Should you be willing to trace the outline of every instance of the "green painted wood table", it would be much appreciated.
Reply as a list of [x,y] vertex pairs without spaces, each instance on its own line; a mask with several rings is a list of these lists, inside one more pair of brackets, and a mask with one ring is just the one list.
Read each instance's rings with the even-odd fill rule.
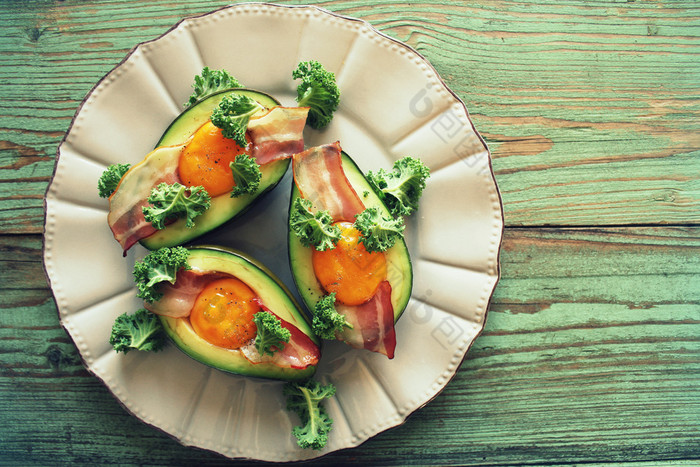
[[[501,253],[501,279],[490,304],[487,325],[446,390],[404,424],[376,436],[357,448],[333,453],[317,463],[519,465],[555,464],[698,465],[700,458],[700,4],[695,0],[514,0],[394,2],[371,0],[310,2],[341,14],[358,17],[420,51],[466,104],[476,126],[492,150],[494,172],[502,194],[506,226]],[[99,381],[82,367],[76,348],[58,322],[56,306],[42,268],[43,198],[54,168],[56,149],[84,95],[138,43],[157,37],[183,17],[206,12],[227,3],[219,1],[113,0],[14,0],[0,3],[0,309],[0,465],[90,465],[99,464],[210,465],[228,462],[217,454],[183,446],[128,414]]]

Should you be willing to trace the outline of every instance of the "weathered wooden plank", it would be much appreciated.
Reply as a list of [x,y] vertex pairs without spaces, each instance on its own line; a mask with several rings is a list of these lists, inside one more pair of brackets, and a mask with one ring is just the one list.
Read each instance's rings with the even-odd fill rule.
[[[588,462],[700,460],[700,386],[700,340],[697,331],[700,320],[700,228],[653,228],[577,229],[507,229],[501,255],[502,278],[494,296],[486,326],[456,376],[443,393],[401,426],[379,435],[356,449],[333,454],[322,461],[358,464],[395,465],[397,459],[418,464],[509,465]],[[0,327],[0,410],[6,423],[0,425],[4,458],[21,463],[49,463],[57,457],[68,463],[218,464],[221,459],[215,455],[183,447],[125,413],[102,386],[81,367],[76,350],[59,325],[54,304],[41,278],[41,244],[39,236],[4,236],[0,256],[0,295],[3,299]]]
[[[700,171],[698,114],[700,110],[697,84],[700,80],[700,10],[693,1],[662,2],[572,1],[552,2],[493,0],[474,4],[432,1],[416,4],[358,1],[311,2],[338,12],[364,18],[384,32],[413,45],[430,60],[452,88],[466,101],[476,124],[493,150],[494,166],[503,196],[507,225],[627,225],[656,223],[697,224],[700,220]],[[158,36],[183,16],[203,13],[228,2],[194,1],[175,5],[167,1],[116,1],[58,2],[48,1],[2,2],[0,9],[0,156],[0,233],[39,233],[42,225],[41,199],[51,174],[55,149],[81,99],[135,44]]]

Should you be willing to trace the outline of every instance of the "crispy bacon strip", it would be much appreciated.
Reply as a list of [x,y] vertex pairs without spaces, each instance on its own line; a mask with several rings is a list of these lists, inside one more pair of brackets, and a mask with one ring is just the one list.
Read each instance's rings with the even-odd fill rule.
[[311,148],[293,156],[293,170],[295,183],[302,197],[311,201],[316,210],[328,210],[334,222],[342,221],[355,222],[355,216],[364,210],[364,205],[347,178],[342,167],[341,150],[340,143],[335,143]]
[[[175,284],[167,282],[161,284],[159,290],[165,295],[155,303],[144,302],[144,307],[154,313],[175,318],[187,318],[190,314],[198,296],[209,282],[231,276],[224,273],[181,269],[177,274]],[[290,330],[291,336],[289,342],[285,344],[284,349],[273,354],[261,356],[255,347],[253,341],[239,349],[247,360],[254,364],[261,363],[271,363],[281,367],[289,367],[297,369],[302,369],[317,364],[320,358],[320,349],[311,339],[294,325],[282,319],[266,307],[258,300],[260,306],[280,319],[283,327]]]
[[396,345],[396,335],[394,325],[394,313],[391,301],[391,284],[387,281],[383,281],[372,299],[362,305],[352,306],[336,304],[337,311],[344,315],[353,328],[345,328],[337,337],[352,347],[368,350],[384,354],[389,358],[393,358]]
[[281,321],[282,327],[289,330],[291,334],[290,339],[284,346],[282,350],[275,352],[272,356],[268,355],[260,355],[252,342],[240,349],[247,360],[254,364],[265,363],[271,363],[282,367],[286,367],[290,366],[296,369],[302,369],[312,365],[316,365],[320,358],[320,348],[305,334],[292,324],[281,318],[259,302],[263,309],[271,313]]
[[108,216],[108,223],[116,239],[122,247],[125,253],[133,244],[157,231],[150,223],[145,221],[142,209],[147,203],[147,199],[153,187],[163,182],[171,184],[180,180],[176,172],[180,154],[185,144],[175,146],[161,147],[156,149],[147,155],[142,162],[132,167],[122,178],[116,190],[109,198],[110,210]]
[[303,130],[305,126],[309,107],[275,107],[261,117],[251,119],[247,130],[251,140],[251,156],[255,158],[258,164],[262,165],[272,161],[289,157],[296,153],[303,151],[304,147]]

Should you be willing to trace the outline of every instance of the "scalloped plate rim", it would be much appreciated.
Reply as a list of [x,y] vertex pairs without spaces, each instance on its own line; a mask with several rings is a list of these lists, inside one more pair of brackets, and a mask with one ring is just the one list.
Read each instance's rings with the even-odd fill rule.
[[[245,2],[220,7],[205,13],[184,17],[157,37],[137,44],[128,51],[124,57],[115,66],[102,76],[86,94],[78,106],[64,135],[57,147],[56,158],[52,174],[44,195],[43,206],[46,215],[48,202],[59,162],[61,149],[72,131],[77,118],[97,89],[132,57],[142,46],[159,41],[187,21],[201,19],[228,9],[250,6],[263,6],[287,9],[311,9],[347,21],[354,22],[369,28],[372,32],[414,53],[432,70],[442,86],[462,108],[472,128],[488,155],[488,165],[491,180],[497,198],[500,214],[500,229],[495,255],[495,274],[487,274],[494,280],[486,303],[481,326],[464,350],[461,361],[449,377],[434,394],[407,414],[397,423],[392,423],[360,439],[355,443],[331,451],[317,454],[309,457],[297,456],[286,460],[297,461],[323,457],[340,450],[349,449],[362,445],[366,441],[379,434],[394,427],[404,424],[412,414],[424,407],[440,394],[454,377],[476,339],[484,330],[489,313],[488,309],[501,276],[500,255],[504,230],[502,198],[495,177],[492,165],[491,153],[485,141],[476,129],[465,104],[457,94],[450,88],[428,60],[413,47],[378,30],[365,20],[333,12],[315,5],[283,5],[266,2]],[[86,361],[82,353],[78,352],[80,358],[87,371],[101,381],[119,404],[128,412],[145,424],[160,431],[184,446],[210,451],[232,459],[240,459],[263,460],[252,456],[232,457],[211,448],[206,448],[187,442],[166,430],[144,419],[137,414],[116,395],[105,379],[94,371]],[[45,216],[44,233],[42,237],[43,271],[57,307],[60,323],[78,350],[79,350],[74,336],[63,320],[47,265],[53,259],[48,259],[46,241],[48,216]]]

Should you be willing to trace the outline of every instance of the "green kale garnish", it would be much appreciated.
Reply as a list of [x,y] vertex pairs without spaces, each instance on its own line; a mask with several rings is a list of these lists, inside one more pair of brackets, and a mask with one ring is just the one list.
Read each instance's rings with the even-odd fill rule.
[[341,236],[341,232],[338,227],[332,224],[332,219],[328,211],[320,211],[315,214],[311,211],[312,204],[309,200],[302,198],[297,198],[293,204],[289,219],[290,229],[296,234],[303,246],[313,246],[319,251],[323,251],[327,249],[333,249]]
[[257,328],[257,333],[254,344],[259,354],[262,355],[268,354],[273,355],[275,351],[280,351],[284,349],[285,343],[289,342],[292,333],[281,325],[281,320],[271,313],[267,311],[263,311],[254,314],[253,320]]
[[259,166],[254,158],[245,154],[236,155],[235,161],[230,163],[230,167],[232,171],[235,185],[231,193],[231,197],[236,197],[245,194],[253,194],[258,188],[262,178],[262,174]]
[[404,226],[402,218],[395,219],[393,218],[387,219],[380,215],[378,208],[372,207],[366,209],[361,213],[356,216],[354,227],[363,234],[359,241],[363,243],[366,250],[370,252],[377,251],[385,251],[393,246],[398,239],[403,237]]
[[144,351],[157,351],[162,349],[166,341],[166,335],[158,316],[145,309],[141,309],[131,315],[125,313],[117,317],[113,325],[109,341],[115,351],[126,353],[133,349]]
[[147,200],[150,206],[144,206],[142,210],[146,221],[151,223],[155,229],[164,229],[166,221],[182,217],[186,219],[186,226],[190,228],[194,226],[193,219],[207,210],[211,204],[211,198],[207,191],[201,186],[193,187],[187,187],[177,182],[171,185],[163,182],[153,189]]
[[183,105],[186,109],[199,101],[217,92],[232,88],[239,88],[244,86],[239,81],[224,70],[211,70],[207,67],[204,67],[200,75],[195,76],[193,86],[194,91],[187,102]]
[[331,430],[333,421],[321,404],[324,399],[332,397],[336,390],[333,384],[322,385],[316,381],[310,380],[304,383],[289,382],[283,387],[283,393],[287,399],[287,409],[296,413],[300,418],[302,425],[294,427],[292,432],[301,448],[320,450],[327,444],[328,434]]
[[331,293],[318,300],[313,310],[312,329],[317,336],[323,339],[331,340],[336,339],[336,332],[340,332],[345,328],[354,328],[346,319],[345,316],[337,312],[335,307],[336,293]]
[[131,166],[130,164],[112,164],[102,174],[97,185],[99,197],[106,198],[109,198],[116,189],[121,179]]
[[249,120],[255,113],[264,108],[263,106],[253,99],[247,96],[239,94],[231,94],[224,97],[212,113],[211,118],[212,124],[221,129],[224,137],[232,139],[241,147],[244,148],[248,145],[245,136]]
[[392,171],[381,169],[376,173],[371,171],[367,173],[367,178],[374,190],[389,209],[394,217],[412,214],[418,208],[419,200],[426,185],[425,181],[430,175],[429,169],[420,160],[407,156],[395,162]]
[[191,268],[188,263],[189,252],[185,247],[177,247],[169,248],[165,247],[151,252],[143,258],[143,260],[135,263],[133,273],[137,289],[137,296],[148,302],[152,303],[159,300],[164,295],[156,289],[158,284],[166,281],[174,284],[178,270],[183,269],[189,270]]
[[333,118],[333,114],[338,107],[340,98],[340,92],[336,82],[334,73],[327,71],[318,61],[307,61],[299,63],[292,75],[293,79],[302,79],[297,88],[297,103],[302,107],[310,107],[307,123],[314,129],[321,129],[328,125]]

